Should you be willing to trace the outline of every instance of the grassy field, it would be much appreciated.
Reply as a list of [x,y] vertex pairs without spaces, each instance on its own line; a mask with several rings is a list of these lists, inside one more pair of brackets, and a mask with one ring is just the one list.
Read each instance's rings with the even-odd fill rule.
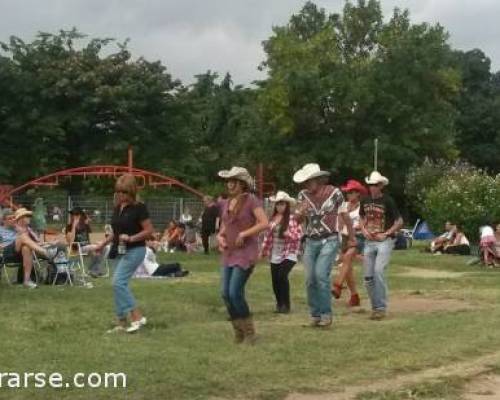
[[[298,264],[291,274],[293,312],[289,315],[275,315],[268,267],[264,264],[258,266],[248,285],[247,294],[261,339],[256,346],[233,345],[231,328],[219,295],[218,257],[214,256],[168,254],[161,261],[179,261],[191,274],[186,278],[174,280],[133,280],[132,288],[149,320],[148,326],[137,335],[106,335],[113,321],[111,279],[96,279],[94,288],[72,287],[43,287],[30,291],[1,282],[0,372],[59,372],[66,378],[78,372],[89,373],[122,372],[127,374],[127,388],[0,389],[0,399],[209,399],[282,399],[291,393],[333,393],[353,385],[365,385],[428,369],[474,359],[497,351],[500,344],[500,274],[495,270],[487,270],[465,265],[466,257],[433,256],[413,250],[394,253],[388,276],[394,311],[386,321],[378,322],[368,321],[368,312],[351,312],[345,305],[346,298],[337,302],[335,324],[329,331],[301,327],[307,320],[302,267]],[[357,394],[357,399],[460,399],[465,380],[451,377],[430,383],[423,382],[398,391],[382,390]],[[364,289],[360,288],[364,309],[369,310]],[[404,300],[408,306],[397,309],[397,303]],[[433,309],[433,302],[438,302],[442,308]],[[421,307],[412,308],[413,298]],[[447,300],[454,306],[447,309]]]

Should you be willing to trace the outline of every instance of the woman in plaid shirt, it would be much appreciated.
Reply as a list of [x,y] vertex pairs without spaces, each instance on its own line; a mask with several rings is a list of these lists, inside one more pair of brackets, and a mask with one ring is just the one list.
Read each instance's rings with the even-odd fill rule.
[[295,200],[289,196],[286,192],[279,191],[276,196],[269,198],[275,205],[269,228],[265,235],[262,251],[262,256],[268,256],[270,260],[272,281],[273,290],[276,298],[276,313],[290,313],[290,292],[288,276],[290,272],[296,263],[302,234],[302,229],[293,215],[290,215],[290,208],[295,204]]

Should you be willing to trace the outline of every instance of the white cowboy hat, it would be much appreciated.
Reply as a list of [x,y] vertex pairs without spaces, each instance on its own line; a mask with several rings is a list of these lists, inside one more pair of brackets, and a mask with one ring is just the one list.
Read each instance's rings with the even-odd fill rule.
[[32,212],[28,210],[25,208],[18,208],[14,214],[14,218],[16,221],[25,216],[32,216]]
[[248,186],[253,187],[254,183],[253,184],[253,179],[246,168],[234,166],[229,170],[222,170],[218,172],[218,176],[224,179],[235,179],[240,180],[248,184]]
[[306,181],[318,177],[331,175],[328,171],[322,171],[317,163],[310,163],[305,165],[293,175],[293,181],[296,183],[302,183]]
[[368,177],[365,177],[365,182],[369,185],[375,185],[381,183],[386,187],[389,183],[389,179],[382,175],[377,171],[373,171]]
[[286,192],[282,191],[278,191],[276,195],[274,196],[269,197],[269,199],[270,201],[275,203],[280,202],[287,202],[291,205],[294,205],[296,202],[296,200],[290,196]]

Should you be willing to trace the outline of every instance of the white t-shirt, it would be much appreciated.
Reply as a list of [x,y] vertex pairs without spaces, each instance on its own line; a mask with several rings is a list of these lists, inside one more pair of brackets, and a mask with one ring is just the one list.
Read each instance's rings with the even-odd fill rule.
[[146,246],[146,253],[145,258],[143,262],[143,266],[149,275],[153,275],[159,266],[159,265],[156,259],[156,255],[154,251],[149,247]]
[[482,239],[484,238],[493,236],[494,238],[495,234],[493,228],[490,226],[486,225],[479,228],[480,232],[480,238]]
[[[352,222],[353,229],[355,232],[360,230],[360,217],[359,213],[360,209],[360,203],[358,203],[358,206],[353,210],[349,212],[349,203],[345,201],[339,209],[339,213],[348,212],[350,218]],[[344,225],[342,228],[342,234],[347,236],[348,234],[347,227]]]

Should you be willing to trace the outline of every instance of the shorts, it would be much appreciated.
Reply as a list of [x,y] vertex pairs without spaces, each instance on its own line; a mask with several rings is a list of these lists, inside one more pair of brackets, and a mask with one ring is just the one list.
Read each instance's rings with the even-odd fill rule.
[[4,262],[9,263],[21,263],[22,261],[22,256],[20,253],[16,252],[15,245],[15,241],[4,248],[3,253]]
[[[358,254],[363,254],[365,243],[365,237],[361,234],[356,234],[355,237],[357,243],[356,246],[356,250]],[[346,235],[342,235],[341,252],[344,253],[348,250],[348,236]]]

